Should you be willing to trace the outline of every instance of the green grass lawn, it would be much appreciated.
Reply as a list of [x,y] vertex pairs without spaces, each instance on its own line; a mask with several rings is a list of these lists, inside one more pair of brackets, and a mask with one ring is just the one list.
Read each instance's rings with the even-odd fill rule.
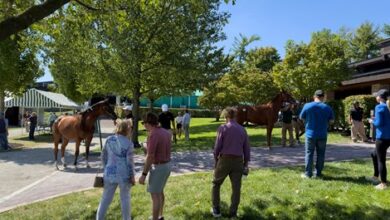
[[[304,167],[270,168],[251,171],[247,179],[243,180],[241,203],[239,209],[240,219],[360,219],[390,219],[390,191],[377,191],[364,177],[372,175],[372,166],[370,160],[357,160],[359,161],[325,163],[324,179],[303,179],[299,177]],[[211,199],[210,199],[212,172],[206,172],[174,177],[170,177],[165,191],[166,197],[165,219],[213,219],[210,213]],[[102,193],[101,189],[88,190],[90,191],[78,192],[57,198],[20,207],[0,214],[0,219],[93,219]],[[132,215],[134,220],[147,219],[151,212],[150,196],[147,194],[144,186],[137,185],[131,189],[132,201]],[[227,213],[230,202],[230,183],[226,180],[221,190],[222,212]],[[120,219],[120,205],[117,193],[107,215],[107,219]]]
[[[190,141],[184,141],[184,135],[178,140],[177,144],[173,144],[172,151],[203,150],[209,150],[213,148],[216,136],[217,129],[224,121],[217,122],[212,118],[194,118],[191,120],[190,133]],[[246,127],[247,133],[248,131],[251,146],[256,147],[266,147],[266,129],[263,127]],[[25,136],[10,138],[10,143],[32,147],[37,144],[47,143],[52,144],[52,136],[49,134],[35,135],[37,141],[33,142],[29,141],[27,135]],[[328,143],[350,143],[350,136],[342,136],[340,133],[332,132],[328,136]],[[280,146],[281,142],[281,128],[273,128],[273,146]],[[139,141],[145,141],[147,133],[142,129],[144,129],[143,125],[139,124],[140,132]],[[304,140],[304,134],[301,138],[302,143]],[[93,150],[100,150],[100,148],[93,148]],[[137,151],[137,153],[141,153],[141,151]]]

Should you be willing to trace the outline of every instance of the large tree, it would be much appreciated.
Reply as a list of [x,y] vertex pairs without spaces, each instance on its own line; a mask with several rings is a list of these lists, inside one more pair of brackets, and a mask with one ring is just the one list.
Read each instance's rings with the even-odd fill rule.
[[146,96],[165,93],[187,93],[205,85],[210,78],[214,78],[218,71],[222,49],[215,47],[215,43],[224,38],[222,27],[227,22],[228,14],[219,11],[220,2],[216,0],[200,1],[159,1],[120,0],[113,2],[101,1],[96,6],[110,11],[110,13],[86,13],[78,6],[70,7],[64,12],[67,19],[59,19],[62,23],[53,25],[54,31],[52,39],[52,64],[54,79],[61,77],[70,79],[71,74],[78,80],[68,83],[69,88],[74,88],[75,95],[89,95],[93,92],[108,92],[133,98],[134,129],[133,136],[133,141],[137,142],[138,135],[139,101],[142,95]]
[[358,61],[367,59],[372,57],[376,57],[379,53],[378,42],[382,40],[380,36],[380,28],[372,23],[370,22],[365,22],[358,27],[355,31],[350,33],[346,35],[349,44],[348,45],[347,55],[350,61]]
[[[19,7],[21,9],[19,13],[0,20],[0,41],[7,39],[10,36],[28,28],[33,24],[51,15],[59,9],[71,1],[79,4],[86,8],[86,9],[101,12],[108,12],[105,8],[97,8],[88,3],[99,1],[89,0],[41,0],[39,5],[36,0],[2,0],[0,3],[0,10],[5,5],[11,5],[15,7]],[[223,0],[227,3],[229,3],[229,0]],[[235,0],[232,0],[232,4],[235,4]]]
[[[0,41],[0,74],[1,78],[0,89],[0,111],[4,111],[4,100],[6,93],[11,94],[20,94],[25,90],[27,86],[33,83],[35,79],[42,75],[43,73],[39,68],[39,63],[36,56],[37,55],[39,42],[37,39],[38,33],[34,28],[29,28],[29,29],[18,33],[18,34]],[[0,3],[0,19],[6,19],[16,13],[18,13],[19,8],[6,1]]]
[[313,33],[309,44],[300,43],[298,44],[292,41],[288,41],[286,48],[286,56],[282,63],[276,65],[273,71],[275,82],[278,86],[292,92],[293,95],[301,99],[310,99],[310,98],[316,89],[322,89],[328,91],[336,88],[342,80],[349,78],[349,70],[347,66],[347,58],[345,53],[347,45],[347,42],[338,35],[333,33],[329,30],[326,29],[319,32]]

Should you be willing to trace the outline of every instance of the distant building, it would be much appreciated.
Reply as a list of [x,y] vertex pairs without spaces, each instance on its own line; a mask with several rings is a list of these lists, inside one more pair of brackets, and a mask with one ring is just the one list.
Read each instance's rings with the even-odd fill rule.
[[382,88],[390,89],[390,38],[385,40],[384,40],[379,43],[380,51],[380,56],[357,62],[352,63],[348,66],[353,70],[352,76],[350,79],[342,82],[340,87],[334,91],[327,94],[327,99],[343,99],[349,96],[353,95],[372,94]]

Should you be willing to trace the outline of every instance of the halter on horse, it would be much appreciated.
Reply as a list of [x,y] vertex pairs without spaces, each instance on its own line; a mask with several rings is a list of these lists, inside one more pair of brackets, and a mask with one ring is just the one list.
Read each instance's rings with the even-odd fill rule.
[[88,161],[89,151],[90,144],[95,130],[95,123],[98,117],[102,115],[106,115],[110,116],[114,120],[116,120],[117,116],[114,111],[113,107],[109,105],[108,98],[95,104],[88,109],[83,112],[73,116],[62,116],[57,119],[53,125],[54,152],[55,164],[57,171],[58,169],[58,160],[57,162],[58,146],[60,141],[62,138],[61,153],[61,159],[64,169],[66,166],[64,154],[65,154],[65,149],[70,139],[76,141],[76,148],[74,164],[77,170],[77,160],[79,153],[79,149],[81,141],[85,138],[86,152],[86,159],[87,167],[89,167]]
[[271,150],[271,144],[272,132],[274,125],[278,118],[278,112],[280,111],[283,102],[293,102],[294,100],[291,95],[284,91],[283,91],[274,97],[272,101],[266,104],[259,105],[255,106],[250,106],[246,105],[237,107],[237,122],[242,125],[246,122],[250,122],[257,125],[267,125],[267,145]]

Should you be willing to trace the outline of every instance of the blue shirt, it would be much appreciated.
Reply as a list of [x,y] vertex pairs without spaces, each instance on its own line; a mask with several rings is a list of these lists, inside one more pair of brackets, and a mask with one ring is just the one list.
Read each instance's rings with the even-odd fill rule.
[[388,108],[386,104],[384,103],[379,103],[375,108],[375,117],[373,121],[373,124],[376,128],[376,138],[379,139],[390,139],[390,113]]
[[102,162],[104,170],[104,181],[108,181],[112,183],[118,183],[129,182],[130,177],[135,175],[134,167],[133,154],[134,147],[132,142],[125,136],[117,134],[108,137],[104,146],[101,154]]
[[334,114],[332,109],[327,105],[321,102],[312,102],[305,104],[303,108],[299,117],[303,120],[305,121],[306,137],[311,138],[325,138],[327,137],[327,133],[328,125],[329,121],[334,119]]

